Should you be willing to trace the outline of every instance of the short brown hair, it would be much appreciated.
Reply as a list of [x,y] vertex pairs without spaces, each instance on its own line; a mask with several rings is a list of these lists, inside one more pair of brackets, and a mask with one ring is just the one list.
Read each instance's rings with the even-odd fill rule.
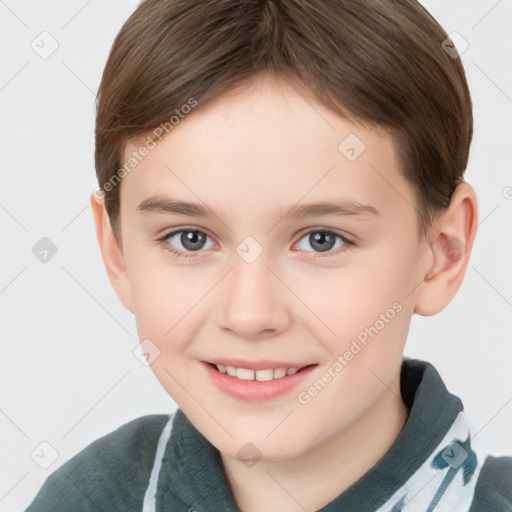
[[120,243],[120,184],[116,186],[127,170],[121,171],[123,154],[128,142],[139,141],[158,126],[168,128],[171,115],[186,112],[184,105],[201,105],[238,85],[264,74],[282,78],[307,92],[321,104],[342,117],[385,127],[394,138],[402,175],[414,186],[420,238],[426,234],[436,216],[446,208],[457,185],[463,181],[473,132],[472,104],[462,63],[442,49],[448,35],[416,0],[144,0],[127,20],[114,41],[102,77],[96,100],[95,165],[99,183],[114,232]]

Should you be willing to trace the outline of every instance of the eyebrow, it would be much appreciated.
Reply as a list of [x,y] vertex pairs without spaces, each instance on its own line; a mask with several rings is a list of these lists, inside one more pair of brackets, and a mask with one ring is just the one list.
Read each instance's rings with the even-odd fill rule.
[[[371,205],[359,203],[352,200],[342,200],[331,202],[323,202],[300,204],[295,204],[287,208],[283,216],[281,215],[280,220],[294,218],[306,218],[326,215],[347,216],[353,216],[369,214],[376,216],[380,216],[380,212]],[[141,212],[154,213],[167,213],[195,217],[212,219],[217,216],[213,209],[206,205],[178,200],[167,196],[156,195],[145,199],[138,205],[137,210]]]

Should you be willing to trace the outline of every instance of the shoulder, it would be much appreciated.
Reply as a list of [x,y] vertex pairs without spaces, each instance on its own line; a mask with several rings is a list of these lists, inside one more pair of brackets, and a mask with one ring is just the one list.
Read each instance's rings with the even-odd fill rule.
[[73,510],[89,512],[107,510],[141,510],[144,495],[149,479],[160,434],[169,420],[169,415],[147,415],[132,420],[106,435],[94,441],[52,473],[47,479],[26,512],[33,512],[53,510]]
[[501,456],[497,457],[488,455],[481,470],[479,475],[471,508],[469,512],[487,512],[491,511],[496,512],[512,510],[512,457],[508,456]]

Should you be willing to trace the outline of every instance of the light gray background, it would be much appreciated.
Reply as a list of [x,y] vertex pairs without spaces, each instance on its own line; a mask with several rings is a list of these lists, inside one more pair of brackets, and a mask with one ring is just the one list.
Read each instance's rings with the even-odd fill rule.
[[[18,511],[27,506],[48,475],[92,441],[132,419],[145,414],[168,412],[176,407],[147,366],[143,366],[131,353],[138,342],[134,320],[119,302],[108,281],[97,244],[88,198],[96,183],[94,168],[94,98],[113,38],[137,4],[134,0],[86,1],[30,1],[0,0],[0,168],[1,176],[0,199],[1,245],[0,303],[1,325],[0,366],[1,377],[0,418],[1,439],[0,512]],[[512,245],[511,241],[512,195],[511,153],[512,137],[512,61],[512,0],[432,1],[423,2],[449,34],[456,30],[470,45],[462,55],[475,105],[475,137],[466,179],[475,189],[479,199],[480,226],[464,283],[452,303],[436,317],[414,316],[405,353],[434,363],[450,391],[462,398],[475,437],[494,454],[512,454],[512,342]],[[42,31],[48,31],[60,46],[48,59],[42,59],[30,46]],[[58,452],[58,458],[46,469],[41,468],[30,455],[45,440]],[[57,245],[58,253],[45,264],[35,257],[31,248],[44,236]],[[44,447],[38,462],[50,461],[51,451]]]

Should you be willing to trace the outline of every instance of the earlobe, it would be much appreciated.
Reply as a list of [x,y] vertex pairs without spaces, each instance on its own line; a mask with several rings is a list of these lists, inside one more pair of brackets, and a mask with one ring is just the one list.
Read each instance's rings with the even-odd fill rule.
[[477,199],[473,188],[463,181],[454,192],[448,209],[436,223],[433,229],[433,241],[428,244],[427,249],[431,253],[430,260],[434,262],[424,275],[423,281],[417,290],[414,312],[423,316],[430,316],[439,313],[450,303],[462,283],[469,260],[477,228]]
[[115,236],[111,226],[109,217],[104,204],[104,199],[96,196],[94,192],[90,195],[90,203],[94,218],[96,233],[102,256],[109,280],[122,304],[133,313],[133,307],[131,298],[130,285],[126,268],[123,252]]

